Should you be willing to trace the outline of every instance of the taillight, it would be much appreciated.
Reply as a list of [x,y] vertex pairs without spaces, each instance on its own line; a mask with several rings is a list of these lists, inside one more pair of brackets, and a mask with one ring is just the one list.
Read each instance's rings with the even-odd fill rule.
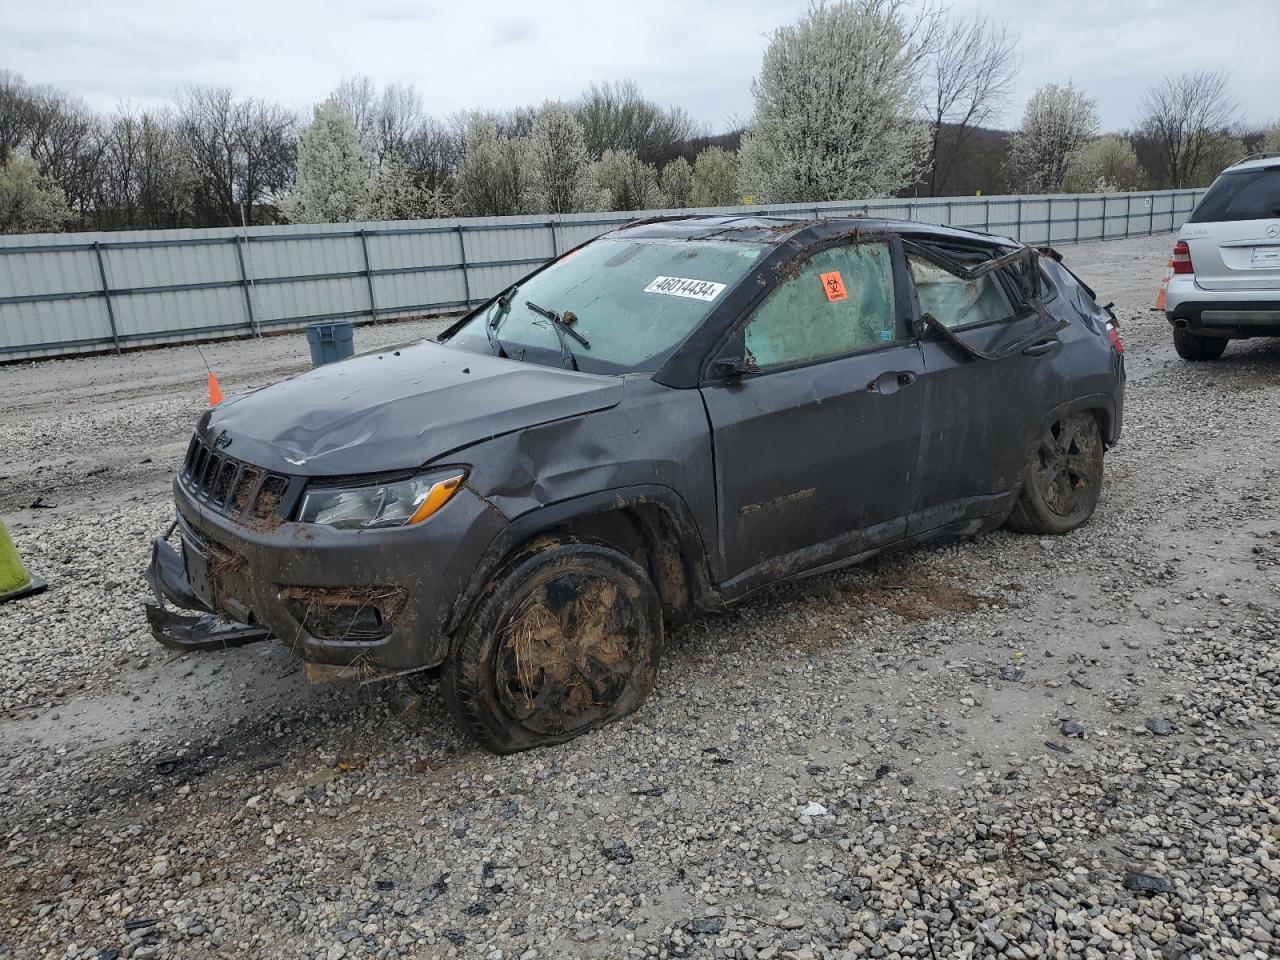
[[1174,274],[1193,274],[1194,270],[1188,244],[1182,240],[1178,240],[1175,245],[1171,262]]
[[1124,353],[1124,347],[1119,335],[1118,329],[1114,324],[1109,322],[1106,326],[1107,334],[1114,350],[1118,353]]

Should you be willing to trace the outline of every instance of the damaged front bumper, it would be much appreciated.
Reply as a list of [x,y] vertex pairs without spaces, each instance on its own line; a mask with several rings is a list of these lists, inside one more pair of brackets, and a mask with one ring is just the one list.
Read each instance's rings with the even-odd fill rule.
[[[269,630],[221,618],[209,611],[193,591],[188,579],[183,555],[168,542],[178,524],[174,522],[164,536],[155,538],[152,547],[152,559],[144,575],[156,602],[144,604],[146,616],[153,636],[163,647],[183,652],[200,652],[233,648],[271,639]],[[192,615],[177,614],[167,609],[167,602],[196,612]]]
[[275,638],[308,664],[377,673],[410,671],[438,665],[447,653],[446,625],[487,548],[508,523],[498,511],[465,487],[436,515],[414,527],[352,531],[284,520],[245,522],[209,508],[175,481],[176,522],[166,535],[155,539],[146,578],[156,599],[146,605],[147,619],[156,640],[170,649],[189,651],[219,650]]

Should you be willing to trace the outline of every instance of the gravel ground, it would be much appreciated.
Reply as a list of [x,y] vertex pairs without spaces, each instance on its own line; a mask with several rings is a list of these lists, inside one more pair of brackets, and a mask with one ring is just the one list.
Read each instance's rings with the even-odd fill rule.
[[[634,957],[1272,957],[1280,955],[1280,652],[1280,340],[1233,344],[1220,362],[1191,366],[1175,358],[1164,319],[1149,310],[1171,240],[1161,237],[1066,248],[1068,263],[1118,306],[1130,368],[1126,437],[1107,459],[1107,488],[1092,524],[1053,541],[1006,534],[906,552],[764,595],[728,615],[699,620],[673,637],[655,696],[630,720],[560,747],[498,759],[459,739],[436,696],[417,697],[397,682],[309,687],[291,659],[268,644],[195,658],[172,655],[149,640],[140,613],[148,539],[168,521],[168,479],[203,404],[203,361],[192,347],[0,369],[0,506],[29,565],[54,584],[47,594],[0,609],[0,835],[0,957],[483,957],[487,958]],[[305,367],[305,342],[293,336],[203,348],[228,393]],[[362,348],[421,334],[423,325],[360,330]]]

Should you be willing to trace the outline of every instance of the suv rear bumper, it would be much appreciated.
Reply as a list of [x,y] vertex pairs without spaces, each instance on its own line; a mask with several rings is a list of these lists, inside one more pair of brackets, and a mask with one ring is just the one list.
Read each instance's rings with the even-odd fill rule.
[[1197,286],[1193,275],[1174,275],[1169,282],[1166,295],[1165,314],[1170,323],[1202,335],[1238,338],[1257,336],[1280,336],[1280,290],[1247,290],[1235,291],[1207,290]]

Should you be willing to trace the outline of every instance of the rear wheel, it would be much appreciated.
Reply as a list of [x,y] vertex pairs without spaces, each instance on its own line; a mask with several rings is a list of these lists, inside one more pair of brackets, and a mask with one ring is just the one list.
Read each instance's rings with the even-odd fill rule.
[[1226,348],[1229,339],[1221,337],[1208,337],[1195,334],[1182,327],[1175,327],[1173,331],[1173,339],[1176,352],[1183,359],[1189,361],[1207,361],[1220,359]]
[[1063,534],[1085,523],[1093,514],[1099,498],[1103,475],[1103,442],[1097,420],[1091,412],[1079,412],[1057,419],[1048,427],[1031,456],[1024,473],[1023,488],[1007,522],[1009,527],[1019,532],[1038,534]]
[[490,751],[505,753],[562,742],[632,712],[648,697],[656,678],[663,630],[660,599],[648,575],[632,558],[602,543],[565,536],[545,539],[518,553],[489,584],[444,666],[442,680],[446,701],[461,727]]

